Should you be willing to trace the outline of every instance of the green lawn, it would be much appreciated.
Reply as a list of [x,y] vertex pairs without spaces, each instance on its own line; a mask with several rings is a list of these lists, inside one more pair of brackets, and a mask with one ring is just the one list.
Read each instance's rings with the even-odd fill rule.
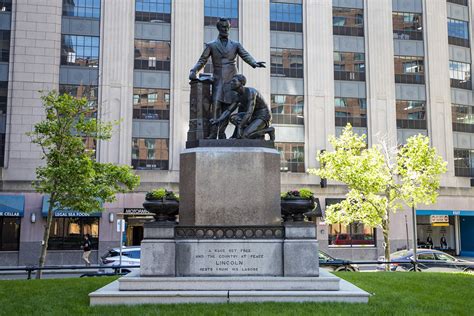
[[405,272],[395,273],[382,272],[378,273],[353,273],[341,272],[336,274],[373,294],[368,304],[314,303],[256,303],[226,304],[152,305],[129,307],[124,306],[102,307],[89,307],[88,294],[115,279],[111,277],[72,279],[0,281],[0,315],[157,315],[248,315],[384,315],[474,315],[474,275],[462,274],[426,273],[409,273]]

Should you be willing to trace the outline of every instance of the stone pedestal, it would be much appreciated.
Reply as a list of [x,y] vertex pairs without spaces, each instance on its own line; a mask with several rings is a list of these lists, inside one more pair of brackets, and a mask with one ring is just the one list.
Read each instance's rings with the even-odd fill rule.
[[307,277],[319,275],[319,265],[318,242],[316,239],[316,228],[314,223],[285,223],[285,238],[283,247],[284,259],[283,265],[284,267],[284,276],[293,277],[305,276]]
[[280,155],[276,149],[257,147],[199,147],[184,150],[180,159],[180,225],[279,225],[281,220],[280,201]]
[[141,244],[140,276],[175,276],[176,272],[175,262],[176,260],[176,246],[174,238],[174,224],[159,224],[155,221],[150,223],[145,223],[144,232],[144,239]]
[[187,141],[195,141],[201,139],[203,139],[209,135],[209,125],[210,109],[212,101],[211,90],[212,81],[208,79],[204,79],[202,80],[192,80],[190,83],[191,88],[190,99],[190,115],[189,128],[187,136]]

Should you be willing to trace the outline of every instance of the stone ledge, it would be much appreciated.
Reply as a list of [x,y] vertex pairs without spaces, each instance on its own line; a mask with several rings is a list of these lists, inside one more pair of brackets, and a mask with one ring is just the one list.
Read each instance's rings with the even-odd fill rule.
[[274,141],[257,139],[202,139],[194,141],[186,141],[186,148],[207,147],[256,147],[275,148]]

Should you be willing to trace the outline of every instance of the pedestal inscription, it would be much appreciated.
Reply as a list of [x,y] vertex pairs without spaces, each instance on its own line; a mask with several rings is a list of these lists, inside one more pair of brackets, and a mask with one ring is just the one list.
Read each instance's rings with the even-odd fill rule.
[[248,275],[271,276],[280,276],[283,274],[282,263],[282,240],[234,240],[230,241],[222,240],[209,241],[195,240],[188,240],[184,241],[177,241],[176,248],[179,260],[177,262],[177,276],[243,276]]

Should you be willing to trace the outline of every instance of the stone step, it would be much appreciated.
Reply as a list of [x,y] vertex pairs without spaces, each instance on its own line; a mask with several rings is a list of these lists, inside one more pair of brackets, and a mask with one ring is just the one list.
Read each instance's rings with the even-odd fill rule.
[[124,277],[119,280],[119,291],[178,291],[182,290],[199,291],[245,291],[249,289],[257,291],[281,291],[285,290],[294,291],[339,291],[339,278],[329,276],[327,277]]
[[152,304],[198,303],[222,303],[245,302],[336,302],[359,303],[367,303],[370,295],[366,292],[343,280],[340,281],[341,289],[338,291],[293,291],[289,290],[271,291],[257,291],[249,289],[245,291],[228,291],[224,290],[204,291],[191,290],[171,291],[119,291],[119,282],[115,281],[108,285],[90,294],[90,305],[109,305],[122,304],[129,305]]

